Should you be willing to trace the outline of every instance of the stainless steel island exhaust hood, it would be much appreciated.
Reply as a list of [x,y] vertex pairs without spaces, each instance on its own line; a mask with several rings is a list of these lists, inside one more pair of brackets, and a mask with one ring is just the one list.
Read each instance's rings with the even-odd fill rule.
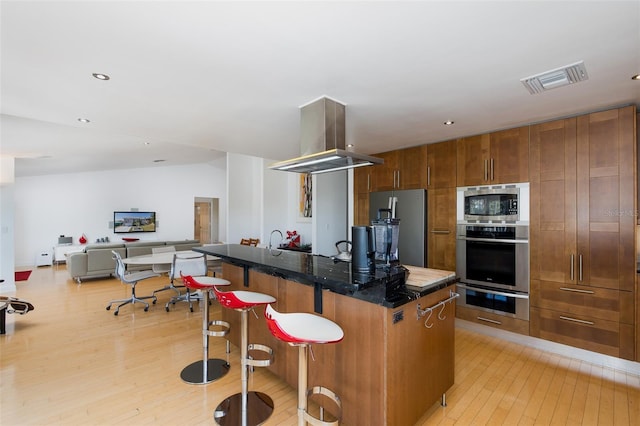
[[383,163],[382,159],[352,152],[346,150],[345,143],[345,105],[328,97],[322,97],[300,107],[301,119],[300,157],[275,163],[269,166],[270,169],[301,173],[308,173],[317,174]]

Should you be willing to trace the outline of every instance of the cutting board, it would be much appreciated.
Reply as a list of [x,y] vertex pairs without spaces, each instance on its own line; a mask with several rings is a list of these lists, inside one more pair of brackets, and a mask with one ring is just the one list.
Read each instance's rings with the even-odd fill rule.
[[409,270],[409,275],[405,284],[416,287],[425,287],[449,280],[455,277],[455,272],[436,269],[416,267],[414,266],[402,265]]

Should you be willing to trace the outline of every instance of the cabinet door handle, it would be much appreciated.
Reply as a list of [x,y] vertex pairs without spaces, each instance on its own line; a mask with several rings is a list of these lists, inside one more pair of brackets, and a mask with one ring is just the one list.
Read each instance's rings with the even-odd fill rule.
[[560,287],[559,289],[563,291],[573,292],[578,293],[589,294],[593,294],[596,292],[588,290],[576,289],[564,287]]
[[483,321],[499,325],[501,325],[503,324],[499,321],[494,320],[478,316],[477,315],[477,320],[482,321]]
[[371,190],[370,179],[371,175],[369,174],[367,174],[367,190],[369,191]]
[[488,179],[488,161],[486,158],[484,161],[484,181],[487,181]]
[[494,160],[492,157],[490,160],[490,180],[493,181],[494,179]]
[[427,186],[430,186],[431,185],[430,180],[430,166],[428,166],[427,169]]
[[582,256],[580,253],[579,258],[579,282],[582,282],[583,280],[583,265]]
[[430,232],[434,234],[450,234],[450,231],[448,230],[431,230]]
[[560,319],[572,322],[574,322],[589,325],[594,325],[595,323],[591,321],[582,320],[574,318],[563,316],[559,316]]
[[571,254],[570,257],[570,280],[573,281],[574,281],[574,254]]
[[400,170],[397,170],[397,188],[401,187],[400,186]]

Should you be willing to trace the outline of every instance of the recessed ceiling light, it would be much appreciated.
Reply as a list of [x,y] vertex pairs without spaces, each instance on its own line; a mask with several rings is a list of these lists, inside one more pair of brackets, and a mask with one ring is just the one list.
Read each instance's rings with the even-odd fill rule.
[[80,122],[85,124],[90,123],[90,120],[85,118],[78,118],[77,120]]
[[631,77],[632,80],[636,80],[636,81],[640,80],[640,74],[637,74]]
[[443,124],[447,126],[453,125],[454,123],[454,121],[450,120],[448,120],[443,123]]
[[100,73],[94,73],[92,74],[94,78],[105,81],[110,79],[110,77],[108,75]]

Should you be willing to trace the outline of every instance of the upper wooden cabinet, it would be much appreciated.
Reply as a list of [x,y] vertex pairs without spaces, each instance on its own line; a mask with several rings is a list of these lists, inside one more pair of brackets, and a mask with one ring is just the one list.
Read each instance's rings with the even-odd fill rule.
[[353,170],[354,174],[354,192],[358,193],[371,192],[371,178],[372,174],[373,166],[366,166],[364,167],[358,167]]
[[374,155],[384,159],[384,164],[372,167],[371,191],[381,191],[399,189],[418,189],[427,187],[427,145],[387,152]]
[[470,186],[490,184],[525,182],[529,181],[529,126],[458,139],[457,150],[457,186]]
[[431,144],[428,145],[427,166],[427,189],[451,188],[456,186],[457,142],[454,140]]

